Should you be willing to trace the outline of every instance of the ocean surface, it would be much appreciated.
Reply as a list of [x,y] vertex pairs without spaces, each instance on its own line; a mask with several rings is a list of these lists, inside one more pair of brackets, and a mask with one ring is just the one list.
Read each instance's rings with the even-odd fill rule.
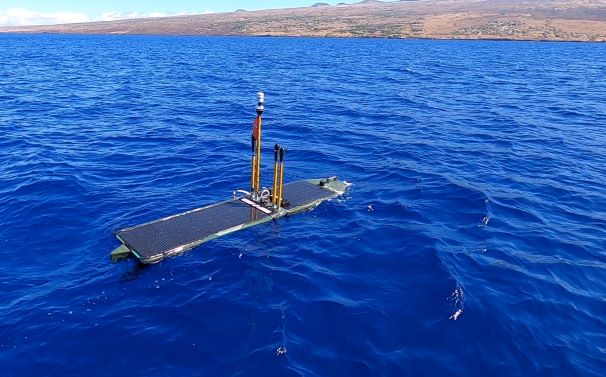
[[[346,39],[121,36],[1,35],[0,44],[0,376],[602,376],[606,368],[606,44]],[[285,181],[336,175],[353,184],[347,194],[305,213],[238,232],[156,265],[142,267],[133,261],[111,264],[108,254],[119,245],[114,230],[230,198],[233,189],[249,187],[251,124],[258,90],[266,91],[262,181],[270,185],[273,143],[286,145]]]

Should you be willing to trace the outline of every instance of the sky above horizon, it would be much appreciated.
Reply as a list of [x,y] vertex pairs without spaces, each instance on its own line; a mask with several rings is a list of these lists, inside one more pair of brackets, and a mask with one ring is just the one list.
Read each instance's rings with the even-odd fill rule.
[[233,0],[211,0],[203,1],[181,0],[164,1],[152,0],[143,2],[131,0],[106,0],[102,2],[86,2],[79,0],[58,0],[52,1],[44,0],[0,0],[0,26],[16,26],[96,21],[107,21],[127,18],[150,17],[158,17],[191,14],[197,14],[234,11],[239,9],[252,10],[309,6],[317,2],[323,2],[334,4],[341,2],[351,2],[346,0],[335,1],[317,0],[259,0],[255,1]]

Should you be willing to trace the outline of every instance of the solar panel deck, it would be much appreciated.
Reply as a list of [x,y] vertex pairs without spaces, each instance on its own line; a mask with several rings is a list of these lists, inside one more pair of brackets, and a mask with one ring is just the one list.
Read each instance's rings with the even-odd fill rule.
[[183,214],[120,231],[117,233],[117,237],[123,241],[129,248],[136,251],[141,258],[147,259],[164,254],[185,246],[191,246],[200,241],[219,232],[267,217],[264,213],[238,200],[233,200],[224,203],[196,210]]
[[324,199],[335,195],[335,192],[311,183],[307,181],[300,181],[288,184],[283,186],[283,199],[289,203],[285,208],[290,210],[294,207],[304,206],[317,200]]
[[284,185],[283,190],[283,198],[286,203],[283,211],[267,214],[237,199],[232,200],[215,205],[194,210],[130,228],[120,230],[116,234],[120,241],[136,254],[143,262],[158,260],[167,255],[175,254],[192,248],[217,235],[242,228],[296,212],[324,199],[337,195],[338,193],[308,181],[300,181]]

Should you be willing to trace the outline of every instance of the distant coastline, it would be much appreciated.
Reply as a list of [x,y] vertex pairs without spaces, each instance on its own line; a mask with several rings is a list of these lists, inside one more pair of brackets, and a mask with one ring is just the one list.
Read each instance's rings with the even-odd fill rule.
[[153,18],[42,26],[2,27],[0,33],[89,34],[181,35],[322,37],[430,39],[486,40],[575,41],[606,42],[606,0],[558,0],[547,2],[536,0],[511,2],[506,0],[427,0],[383,2],[376,0],[367,0],[359,3],[332,5],[318,3],[310,7],[254,11],[239,10],[234,12],[157,18]]

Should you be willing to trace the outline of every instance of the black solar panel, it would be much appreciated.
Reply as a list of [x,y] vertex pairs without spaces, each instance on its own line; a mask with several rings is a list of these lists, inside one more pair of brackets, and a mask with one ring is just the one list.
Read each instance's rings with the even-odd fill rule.
[[288,201],[289,206],[284,208],[291,209],[289,208],[305,205],[320,199],[324,199],[335,195],[336,194],[332,191],[306,181],[300,181],[288,184],[283,186],[283,192],[282,196],[284,200]]
[[[259,221],[267,217],[268,215],[239,200],[233,200],[220,204],[200,209],[119,231],[116,235],[125,245],[136,252],[143,261],[156,260],[169,252],[178,252],[183,251],[194,246],[204,239],[225,230],[239,226]],[[284,208],[290,211],[296,210],[296,207],[304,206],[321,199],[325,199],[335,195],[335,192],[306,181],[301,181],[283,185],[283,199],[289,203]]]
[[119,231],[117,235],[128,247],[135,251],[144,259],[156,256],[182,246],[192,244],[216,233],[234,227],[265,218],[267,215],[238,200],[228,202],[194,211],[162,220]]

